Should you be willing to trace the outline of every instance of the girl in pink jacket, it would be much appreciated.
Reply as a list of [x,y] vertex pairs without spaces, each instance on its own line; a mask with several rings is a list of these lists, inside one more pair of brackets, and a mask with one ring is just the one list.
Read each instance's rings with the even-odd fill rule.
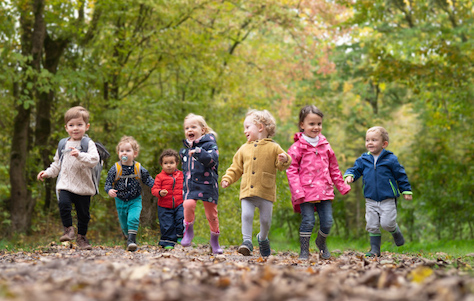
[[315,243],[319,249],[323,259],[329,259],[331,255],[326,244],[326,238],[329,234],[333,223],[332,210],[332,202],[334,198],[334,184],[341,194],[345,195],[351,190],[350,186],[345,184],[335,155],[329,143],[321,133],[323,118],[323,113],[313,105],[307,105],[301,109],[299,116],[299,124],[300,132],[296,133],[294,137],[295,143],[289,148],[288,153],[292,158],[292,162],[287,171],[287,176],[292,197],[292,204],[295,212],[301,213],[302,217],[300,228],[300,259],[309,259],[309,242],[315,223],[314,210],[319,214],[320,227]]

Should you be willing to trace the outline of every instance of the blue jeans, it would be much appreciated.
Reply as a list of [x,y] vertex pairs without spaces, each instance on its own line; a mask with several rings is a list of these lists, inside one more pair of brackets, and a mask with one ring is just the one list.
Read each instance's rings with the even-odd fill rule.
[[184,217],[183,206],[182,204],[177,207],[173,209],[158,206],[158,214],[160,229],[161,237],[159,243],[159,245],[164,247],[169,246],[174,246],[179,238],[183,237],[184,226],[183,223]]
[[124,201],[117,197],[116,196],[115,200],[119,221],[124,235],[128,236],[128,234],[136,234],[138,230],[139,225],[139,221],[142,208],[142,197],[140,196],[128,201]]
[[316,209],[319,216],[320,226],[319,230],[326,235],[329,234],[333,223],[332,210],[332,202],[329,200],[325,200],[318,203],[308,203],[310,202],[300,204],[301,212],[302,219],[300,227],[300,233],[312,233],[315,223],[315,216],[314,211]]

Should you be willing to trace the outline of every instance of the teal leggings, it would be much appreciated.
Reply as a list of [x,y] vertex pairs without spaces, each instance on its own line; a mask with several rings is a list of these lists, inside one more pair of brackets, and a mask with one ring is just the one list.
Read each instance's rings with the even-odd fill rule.
[[140,216],[142,208],[142,197],[140,196],[128,201],[124,201],[116,197],[115,199],[116,207],[121,228],[123,232],[127,237],[129,233],[130,234],[136,234],[138,230]]

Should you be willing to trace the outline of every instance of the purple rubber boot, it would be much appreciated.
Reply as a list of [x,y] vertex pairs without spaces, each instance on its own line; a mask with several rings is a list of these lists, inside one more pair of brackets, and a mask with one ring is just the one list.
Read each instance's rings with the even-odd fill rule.
[[185,228],[182,240],[181,241],[181,245],[185,247],[186,247],[190,246],[194,237],[193,222],[187,223],[185,220],[184,222],[184,226]]
[[210,242],[212,250],[212,252],[215,254],[222,254],[223,252],[223,251],[220,246],[218,241],[219,235],[219,233],[216,233],[211,231],[211,235]]

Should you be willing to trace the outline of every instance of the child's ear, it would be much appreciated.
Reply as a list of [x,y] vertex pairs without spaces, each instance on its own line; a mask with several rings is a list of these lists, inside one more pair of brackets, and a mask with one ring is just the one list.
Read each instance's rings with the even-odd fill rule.
[[89,122],[86,126],[86,130],[84,131],[88,131],[90,126],[90,124]]
[[385,150],[386,147],[388,147],[389,143],[388,141],[384,141],[382,146]]
[[259,133],[260,132],[262,132],[265,128],[263,124],[262,123],[258,123],[257,125]]

